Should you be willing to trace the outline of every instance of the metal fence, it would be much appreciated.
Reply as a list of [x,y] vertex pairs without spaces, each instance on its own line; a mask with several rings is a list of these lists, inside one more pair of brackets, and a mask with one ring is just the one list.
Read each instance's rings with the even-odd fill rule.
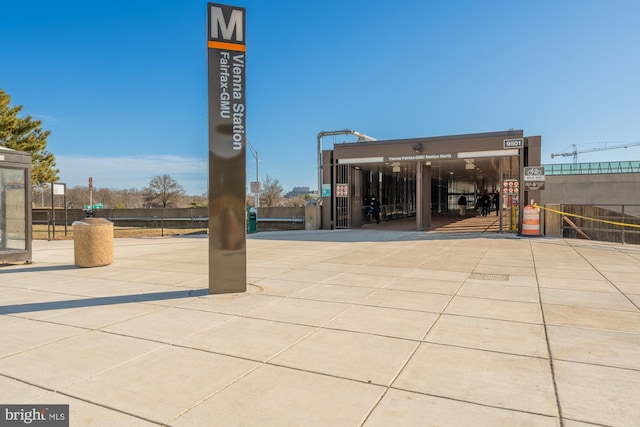
[[335,227],[338,229],[346,229],[351,228],[350,198],[349,189],[349,172],[348,165],[338,165],[336,168],[336,187],[342,186],[347,190],[342,194],[336,194],[336,220]]
[[616,205],[612,204],[590,205],[576,205],[564,204],[560,206],[560,211],[564,212],[562,224],[562,236],[568,238],[588,238],[593,240],[625,243],[640,244],[640,205],[632,204]]
[[572,163],[552,164],[544,165],[545,175],[578,175],[603,174],[640,173],[640,161],[615,161],[613,162]]
[[[104,218],[114,223],[115,227],[149,228],[166,229],[208,229],[208,208],[176,208],[132,209],[109,209],[97,210],[93,212],[93,216]],[[294,230],[305,229],[305,207],[259,207],[258,214],[259,231],[273,230]],[[65,215],[59,214],[65,210],[57,207],[55,217],[50,209],[32,209],[32,224],[47,225],[48,240],[55,237],[55,226],[65,226],[65,236],[67,226],[86,217],[86,212],[80,209],[68,209]]]

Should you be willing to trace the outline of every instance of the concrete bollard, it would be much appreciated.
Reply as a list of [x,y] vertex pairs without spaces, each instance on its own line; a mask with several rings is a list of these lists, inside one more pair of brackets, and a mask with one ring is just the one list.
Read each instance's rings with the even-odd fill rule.
[[85,218],[82,220],[73,222],[74,240],[74,253],[75,265],[79,267],[96,267],[108,265],[112,263],[114,258],[113,223],[103,218]]

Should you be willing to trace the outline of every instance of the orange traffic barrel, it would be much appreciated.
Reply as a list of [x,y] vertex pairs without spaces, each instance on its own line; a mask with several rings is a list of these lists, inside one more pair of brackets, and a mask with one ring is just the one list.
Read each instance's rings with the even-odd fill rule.
[[540,209],[530,205],[526,205],[524,208],[523,214],[522,235],[529,236],[540,236]]

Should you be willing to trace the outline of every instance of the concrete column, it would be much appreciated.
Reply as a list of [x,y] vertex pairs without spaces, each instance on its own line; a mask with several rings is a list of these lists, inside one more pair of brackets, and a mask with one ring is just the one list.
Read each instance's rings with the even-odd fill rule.
[[316,230],[320,229],[321,223],[321,207],[317,205],[309,205],[305,207],[305,230]]
[[[322,179],[320,187],[320,192],[321,190],[322,184],[332,184],[333,180],[333,150],[325,150],[322,154]],[[332,185],[332,193],[330,197],[322,197],[322,193],[318,196],[322,198],[322,209],[321,228],[325,230],[332,229],[332,218],[333,214],[332,209],[333,193],[334,189]]]
[[430,229],[431,225],[431,210],[432,170],[431,166],[428,166],[421,164],[420,168],[422,169],[422,199],[421,203],[422,209],[422,230]]
[[350,168],[350,185],[349,192],[350,196],[351,224],[351,228],[362,228],[363,220],[362,204],[363,200],[362,187],[362,174],[360,169]]
[[431,224],[431,187],[432,171],[431,166],[427,166],[419,162],[416,171],[416,228],[418,232],[430,228]]
[[[550,211],[544,210],[544,226],[543,235],[550,237],[562,237],[562,218],[560,214]],[[544,207],[560,211],[560,204],[548,204]]]
[[423,228],[423,213],[422,215],[423,207],[423,202],[422,204],[423,196],[423,183],[422,179],[423,171],[419,162],[416,171],[416,230],[420,232]]

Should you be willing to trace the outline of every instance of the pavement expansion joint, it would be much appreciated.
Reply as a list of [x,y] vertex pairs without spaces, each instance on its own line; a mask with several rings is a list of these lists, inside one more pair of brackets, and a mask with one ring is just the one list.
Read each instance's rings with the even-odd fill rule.
[[509,275],[505,274],[501,274],[479,273],[472,273],[469,275],[469,279],[483,280],[494,281],[509,281]]

